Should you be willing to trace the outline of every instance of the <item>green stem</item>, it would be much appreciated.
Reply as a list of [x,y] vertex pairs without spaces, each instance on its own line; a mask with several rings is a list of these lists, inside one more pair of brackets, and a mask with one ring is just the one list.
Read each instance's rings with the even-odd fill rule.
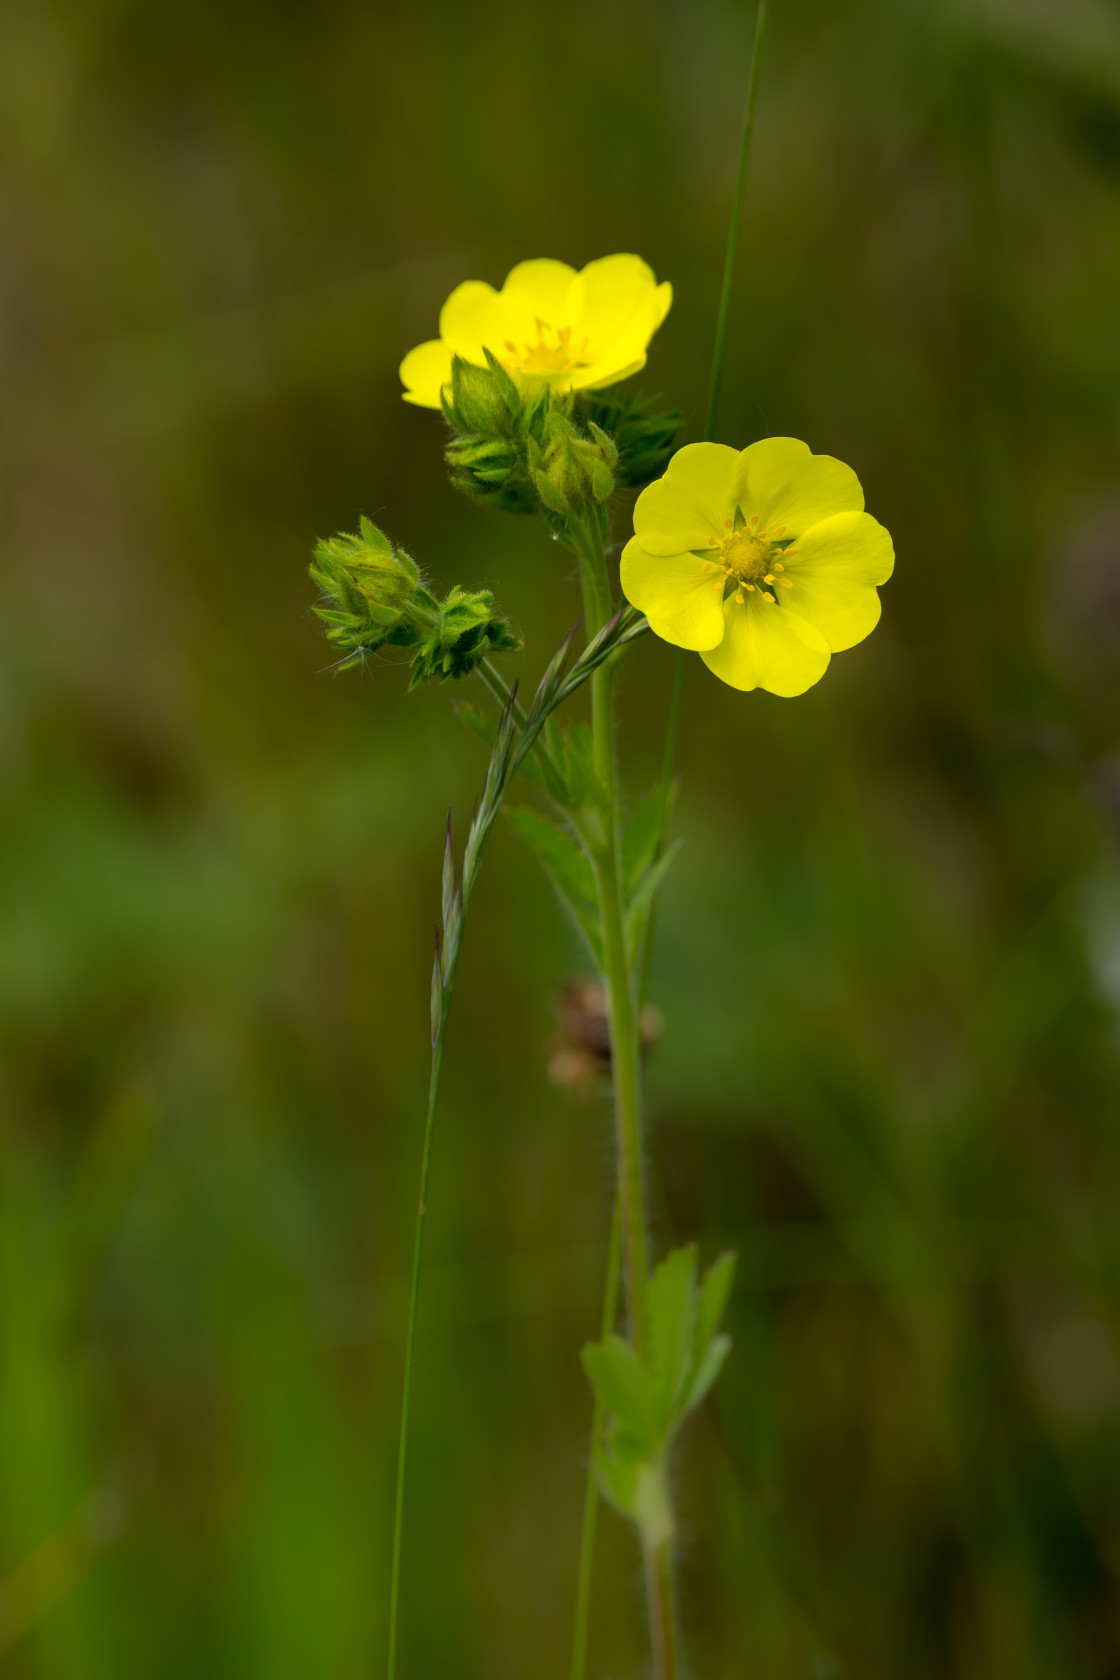
[[399,1621],[399,1597],[408,1438],[415,1343],[432,1142],[449,1012],[442,1010],[433,1047],[427,1109],[424,1131],[407,1328],[399,1440],[392,1551],[388,1642],[388,1680],[395,1680]]
[[[754,130],[762,51],[767,22],[768,0],[759,0],[748,80],[748,87],[740,147],[735,192],[729,226],[714,344],[704,437],[706,441],[714,441],[720,403],[734,275]],[[663,813],[656,854],[660,858],[666,840],[686,659],[686,650],[677,650],[662,775]],[[644,943],[641,999],[646,996],[653,945],[655,910],[652,909]]]
[[[571,1671],[571,1680],[585,1680],[586,1673],[594,1551],[599,1499],[599,1476],[600,1446],[605,1419],[605,1407],[596,1393],[591,1424],[591,1444],[583,1510]],[[621,1205],[617,1191],[614,1198],[606,1270],[606,1280],[600,1326],[600,1340],[605,1339],[615,1329],[621,1266]]]
[[678,1644],[673,1583],[671,1542],[665,1540],[656,1546],[643,1548],[647,1595],[651,1609],[651,1628],[653,1647],[653,1670],[657,1680],[678,1680],[679,1671],[677,1656]]
[[[603,794],[603,827],[592,850],[600,910],[604,970],[610,1019],[613,1081],[617,1128],[618,1175],[630,1334],[637,1350],[644,1346],[647,1263],[639,1095],[639,1048],[633,980],[627,944],[620,861],[620,840],[614,744],[614,662],[608,659],[593,674],[591,681],[593,761]],[[580,557],[588,635],[593,637],[610,618],[613,604],[601,534],[594,512],[581,529],[585,540]]]
[[736,259],[754,129],[762,47],[766,29],[768,0],[759,0],[751,60],[734,198],[726,248],[720,301],[716,328],[705,431],[706,441],[714,440],[722,384],[727,332]]
[[[608,659],[592,676],[592,727],[594,763],[604,794],[603,830],[593,850],[603,950],[603,972],[608,998],[618,1159],[617,1180],[630,1338],[640,1357],[645,1348],[648,1269],[640,1107],[640,1053],[633,964],[628,944],[621,878],[621,835],[616,786],[614,739],[614,662]],[[666,1543],[659,1547],[646,1574],[654,1680],[675,1680],[678,1673],[670,1546]],[[594,635],[611,613],[612,599],[600,526],[594,514],[582,528],[586,541],[580,554],[589,635]],[[596,1444],[603,1421],[597,1417]]]

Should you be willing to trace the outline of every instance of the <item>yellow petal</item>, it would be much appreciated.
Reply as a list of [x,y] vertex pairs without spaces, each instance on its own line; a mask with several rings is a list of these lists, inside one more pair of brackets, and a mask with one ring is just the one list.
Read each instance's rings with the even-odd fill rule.
[[441,407],[440,389],[451,379],[451,351],[440,339],[423,343],[409,352],[401,363],[399,371],[404,390],[403,400],[421,406],[437,409]]
[[622,591],[631,604],[646,614],[653,631],[663,639],[681,647],[696,651],[714,648],[724,634],[722,603],[722,572],[704,571],[705,562],[688,552],[669,556],[650,555],[634,537],[623,551],[620,568]]
[[525,321],[535,331],[535,322],[538,317],[557,330],[571,323],[574,300],[572,296],[573,284],[577,279],[576,271],[567,264],[553,259],[542,258],[524,261],[513,268],[505,280],[500,295],[503,305],[512,315]]
[[740,606],[732,598],[724,603],[725,635],[714,649],[700,653],[706,665],[723,681],[742,691],[761,687],[777,695],[791,697],[802,693],[818,681],[829,664],[830,649],[822,634],[787,608],[766,602],[757,591]]
[[466,281],[454,289],[441,310],[439,325],[441,339],[453,353],[474,364],[485,365],[483,347],[487,346],[497,353],[502,347],[504,339],[510,335],[505,325],[505,314],[500,296],[489,283],[478,281]]
[[573,325],[573,338],[588,336],[596,353],[603,353],[624,333],[629,331],[637,315],[648,321],[648,335],[652,334],[658,322],[654,320],[654,300],[658,289],[653,271],[641,258],[630,254],[618,254],[591,262],[581,271],[574,295],[580,301]]
[[570,375],[570,385],[572,389],[599,389],[616,383],[640,370],[646,365],[647,357],[643,353],[640,357],[620,367],[615,367],[602,363],[594,363],[583,369],[577,370]]
[[643,548],[653,554],[671,555],[706,546],[711,535],[724,536],[726,520],[731,519],[742,494],[743,469],[741,452],[712,442],[685,445],[673,455],[665,475],[644,490],[635,505],[634,526]]
[[829,455],[814,455],[803,442],[790,438],[777,437],[761,440],[742,451],[745,476],[743,511],[748,516],[757,512],[761,530],[785,525],[787,534],[795,538],[818,521],[838,512],[863,510],[865,497],[853,469]]
[[796,542],[797,551],[786,563],[786,573],[793,585],[788,595],[789,608],[821,632],[834,652],[849,648],[866,637],[878,622],[881,608],[876,588],[890,577],[895,559],[890,534],[870,514],[849,512],[834,515],[813,525]]

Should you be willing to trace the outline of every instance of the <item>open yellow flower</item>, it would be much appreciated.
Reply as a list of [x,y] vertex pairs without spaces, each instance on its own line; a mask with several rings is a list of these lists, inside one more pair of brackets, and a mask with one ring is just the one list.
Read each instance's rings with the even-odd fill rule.
[[853,470],[831,456],[813,454],[802,441],[781,437],[762,440],[741,451],[710,442],[687,445],[674,455],[664,476],[643,491],[634,510],[635,535],[621,555],[621,585],[628,600],[646,615],[652,629],[665,640],[700,653],[706,665],[726,683],[743,691],[760,687],[784,697],[802,693],[822,677],[832,655],[867,637],[881,616],[877,587],[890,577],[895,559],[889,533],[864,510],[864,494]]
[[404,400],[421,406],[440,408],[442,388],[450,381],[452,356],[482,366],[487,348],[528,392],[549,384],[556,392],[604,387],[637,372],[646,362],[649,342],[672,304],[672,289],[668,281],[658,285],[650,267],[636,255],[615,255],[593,261],[578,273],[567,264],[549,259],[528,260],[513,268],[500,291],[481,281],[465,281],[449,296],[440,314],[440,336],[411,350],[400,366]]

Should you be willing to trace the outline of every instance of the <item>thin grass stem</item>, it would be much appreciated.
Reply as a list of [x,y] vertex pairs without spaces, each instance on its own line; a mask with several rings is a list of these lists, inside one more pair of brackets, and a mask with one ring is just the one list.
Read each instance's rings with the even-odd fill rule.
[[726,247],[720,300],[717,318],[704,438],[713,442],[717,423],[725,362],[726,340],[743,208],[754,132],[762,49],[767,23],[768,0],[759,0],[748,80],[748,87],[740,147],[735,191]]
[[419,1192],[415,1229],[402,1393],[392,1549],[387,1666],[388,1680],[395,1680],[399,1629],[400,1582],[408,1442],[414,1357],[432,1144],[448,1018],[448,1011],[443,1011],[433,1049],[422,1151]]

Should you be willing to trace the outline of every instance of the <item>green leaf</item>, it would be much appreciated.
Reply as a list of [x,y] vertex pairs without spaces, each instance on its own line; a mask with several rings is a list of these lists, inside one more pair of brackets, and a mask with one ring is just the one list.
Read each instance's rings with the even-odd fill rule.
[[605,1450],[600,1456],[598,1469],[603,1491],[610,1502],[624,1515],[634,1521],[637,1517],[637,1494],[641,1465],[623,1462]]
[[575,724],[564,733],[563,766],[568,789],[568,802],[572,809],[602,809],[606,803],[605,791],[595,767],[592,731],[587,724]]
[[649,866],[640,877],[630,896],[627,912],[627,929],[630,952],[635,955],[639,952],[647,927],[652,906],[657,893],[684,840],[680,838],[664,851],[656,863]]
[[602,954],[594,874],[589,860],[577,841],[569,834],[535,811],[523,807],[507,810],[507,817],[514,829],[536,854],[574,920],[597,967],[602,969]]
[[584,1346],[582,1360],[591,1385],[612,1417],[611,1443],[616,1455],[628,1463],[642,1463],[655,1455],[659,1440],[656,1398],[653,1383],[630,1343],[613,1334],[600,1343]]
[[681,1420],[699,1405],[714,1384],[718,1377],[731,1347],[731,1338],[725,1335],[717,1335],[708,1343],[691,1384],[683,1399],[678,1415]]
[[649,1281],[646,1302],[646,1318],[648,1341],[648,1362],[655,1386],[660,1426],[667,1431],[676,1419],[678,1403],[692,1375],[695,1357],[694,1349],[697,1309],[697,1252],[694,1244],[672,1252],[658,1265]]
[[665,790],[660,783],[645,796],[626,825],[622,849],[623,881],[627,897],[631,896],[643,873],[652,864],[663,829]]
[[708,1268],[701,1282],[697,1321],[697,1345],[702,1349],[713,1339],[722,1319],[733,1281],[737,1260],[735,1252],[726,1251]]

